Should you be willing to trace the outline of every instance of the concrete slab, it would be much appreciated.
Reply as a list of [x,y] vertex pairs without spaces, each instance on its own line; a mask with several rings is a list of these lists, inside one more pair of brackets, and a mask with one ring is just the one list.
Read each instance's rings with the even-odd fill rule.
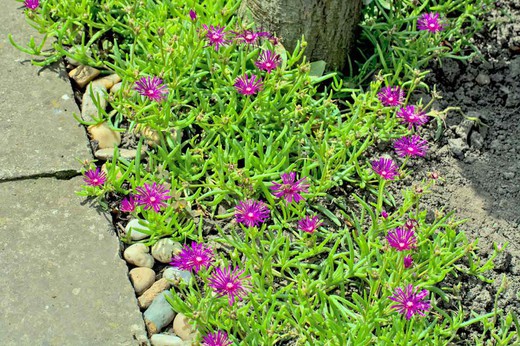
[[12,34],[15,41],[22,45],[26,45],[32,36],[40,36],[25,21],[21,2],[10,0],[2,2],[2,10],[0,10],[0,77],[0,140],[0,180],[31,176],[51,175],[57,172],[77,171],[80,166],[75,159],[85,159],[91,155],[84,129],[78,125],[72,114],[79,113],[66,73],[60,64],[46,69],[31,65],[28,55],[15,49],[9,42],[8,33]]
[[81,177],[68,180],[46,178],[0,183],[0,262],[2,266],[2,279],[0,283],[0,345],[58,345],[89,346],[104,345],[140,345],[146,334],[144,324],[127,273],[126,265],[119,255],[119,243],[109,222],[94,209],[85,204],[85,199],[74,195],[82,183]]

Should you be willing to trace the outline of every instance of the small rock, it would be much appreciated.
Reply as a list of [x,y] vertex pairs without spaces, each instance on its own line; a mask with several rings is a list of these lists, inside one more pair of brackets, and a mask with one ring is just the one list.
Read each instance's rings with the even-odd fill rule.
[[479,132],[475,131],[473,131],[470,136],[470,141],[471,147],[472,147],[478,150],[482,149],[484,142],[484,140],[482,136]]
[[491,80],[489,76],[489,75],[483,73],[479,73],[475,79],[476,82],[480,85],[486,85],[490,84]]
[[464,157],[464,150],[468,149],[467,145],[464,140],[460,138],[456,138],[454,139],[449,139],[448,142],[449,147],[453,155],[458,159],[463,159]]
[[85,87],[87,84],[93,80],[99,75],[100,71],[92,67],[83,65],[81,65],[74,69],[69,72],[69,77],[73,79],[78,85],[81,88]]
[[106,89],[108,90],[112,88],[115,84],[120,82],[121,78],[116,74],[112,74],[99,79],[97,79],[91,84],[96,85],[101,85]]
[[461,123],[454,128],[455,133],[460,137],[466,142],[469,138],[469,134],[473,126],[473,121],[468,119],[465,119],[461,121]]
[[106,123],[102,123],[97,125],[92,125],[87,128],[87,130],[91,137],[91,139],[97,141],[99,149],[114,148],[112,147],[117,146],[121,143],[121,136],[119,132],[115,131],[109,127]]
[[130,238],[135,241],[136,240],[141,240],[150,237],[150,235],[145,233],[139,232],[142,231],[150,232],[150,230],[147,226],[148,222],[147,220],[131,219],[128,223],[125,228],[125,234],[130,234]]
[[155,243],[152,247],[152,256],[157,260],[162,263],[169,263],[173,255],[181,251],[182,247],[180,243],[174,241],[170,238],[162,238]]
[[194,335],[195,329],[193,325],[189,323],[190,321],[186,316],[181,313],[178,313],[175,317],[173,321],[173,332],[183,340],[188,340],[192,339]]
[[143,314],[146,326],[149,334],[156,334],[160,332],[163,328],[172,322],[175,316],[175,312],[173,311],[171,306],[166,299],[166,295],[172,299],[173,295],[170,291],[164,291],[157,295],[151,304]]
[[145,267],[138,267],[130,270],[129,275],[131,281],[133,285],[135,291],[138,296],[142,294],[145,291],[152,286],[155,281],[155,273],[152,269]]
[[[96,104],[97,103],[102,110],[106,109],[107,103],[105,95],[107,91],[102,85],[95,85],[89,84],[89,86],[87,87],[82,99],[81,111],[82,119],[87,122],[92,122],[96,119],[100,119],[100,115]],[[96,102],[93,102],[95,98]]]
[[174,285],[178,285],[179,281],[183,281],[187,284],[189,283],[192,277],[192,276],[191,272],[187,271],[183,271],[173,267],[169,267],[164,270],[163,274],[163,278],[168,280],[174,284]]
[[[106,148],[104,149],[100,149],[95,152],[94,155],[97,159],[104,160],[109,160],[113,159],[114,155],[114,149]],[[134,160],[137,154],[137,150],[135,149],[128,149],[120,148],[119,150],[118,148],[119,157],[123,158],[130,161],[130,160]],[[142,156],[146,154],[145,150],[143,149],[141,153]]]
[[152,346],[184,346],[185,344],[183,340],[178,337],[173,335],[161,334],[153,334],[150,339]]
[[503,172],[503,175],[505,179],[513,179],[515,176],[515,172]]
[[154,264],[154,259],[149,253],[149,248],[145,245],[141,243],[137,243],[130,246],[125,250],[123,255],[125,259],[128,263],[132,264],[138,267],[143,267],[152,268]]
[[520,53],[520,44],[516,44],[513,42],[509,44],[509,48],[512,53],[516,54]]
[[114,84],[110,89],[110,93],[114,94],[118,92],[121,88],[122,87],[122,83],[121,82]]
[[148,308],[152,302],[159,293],[164,291],[170,288],[171,286],[169,282],[163,278],[154,283],[151,287],[142,294],[138,299],[138,304],[141,309]]

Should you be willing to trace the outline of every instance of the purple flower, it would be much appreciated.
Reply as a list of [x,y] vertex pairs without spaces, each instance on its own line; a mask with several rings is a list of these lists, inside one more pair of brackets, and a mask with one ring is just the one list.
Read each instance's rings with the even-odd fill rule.
[[197,19],[197,13],[192,9],[190,9],[189,14],[191,20],[194,21]]
[[212,264],[213,258],[213,253],[212,249],[196,242],[192,242],[191,247],[187,245],[184,246],[179,254],[175,256],[171,259],[170,265],[186,271],[193,271],[197,272],[203,267],[208,268]]
[[387,219],[388,217],[388,213],[384,210],[382,211],[381,212],[381,216],[383,219]]
[[426,140],[421,139],[421,137],[417,135],[413,135],[409,137],[404,136],[394,142],[394,148],[397,154],[401,157],[415,157],[419,156],[421,157],[425,156],[427,149],[428,149]]
[[250,288],[242,281],[250,277],[239,278],[244,272],[244,270],[240,270],[236,268],[232,271],[230,266],[224,269],[216,268],[212,275],[208,279],[208,285],[213,288],[219,297],[228,296],[229,305],[233,305],[235,299],[242,300],[244,295],[245,297],[250,290]]
[[311,216],[307,216],[301,220],[298,221],[298,228],[304,232],[313,233],[316,229],[322,225],[322,223],[317,216],[309,217]]
[[409,284],[404,290],[400,288],[396,288],[394,292],[394,296],[389,297],[389,299],[398,303],[399,304],[392,305],[391,308],[395,309],[399,312],[405,315],[406,319],[410,319],[413,315],[417,314],[421,316],[425,316],[426,315],[422,312],[431,309],[430,300],[422,301],[427,296],[429,292],[426,290],[421,290],[419,293],[417,287],[414,289],[413,285]]
[[410,105],[400,108],[397,112],[397,117],[400,118],[403,123],[409,123],[409,128],[421,126],[428,122],[428,116],[414,105]]
[[390,246],[394,248],[398,251],[402,251],[409,250],[415,247],[417,240],[414,234],[414,230],[409,230],[402,228],[398,227],[393,230],[388,232],[388,234],[386,238]]
[[244,30],[243,32],[239,33],[235,33],[237,39],[242,42],[248,44],[255,44],[260,36],[259,33],[249,30]]
[[253,74],[250,78],[246,74],[241,77],[236,78],[234,86],[239,93],[243,95],[251,95],[255,94],[263,88],[262,79]]
[[408,219],[405,223],[403,227],[407,230],[415,230],[419,225],[417,220],[413,219]]
[[250,199],[251,200],[241,201],[235,208],[235,218],[237,222],[243,224],[248,227],[254,227],[265,221],[270,215],[270,211],[265,203],[257,201]]
[[25,7],[31,10],[35,10],[39,5],[39,0],[25,0],[24,3]]
[[412,266],[413,262],[413,259],[411,255],[406,255],[408,256],[405,256],[403,260],[404,266],[406,269]]
[[206,37],[209,42],[208,46],[214,46],[216,52],[221,46],[222,46],[228,43],[228,40],[226,40],[226,34],[224,31],[225,28],[220,26],[215,26],[211,25],[209,28],[207,25],[203,25],[203,26],[207,32]]
[[404,92],[400,87],[396,86],[394,87],[383,87],[377,95],[383,106],[389,106],[389,107],[401,105],[404,100]]
[[212,333],[207,334],[203,339],[202,346],[228,346],[232,345],[232,343],[228,338],[227,332],[223,332],[219,330],[218,332]]
[[296,172],[291,172],[289,173],[283,173],[281,176],[282,180],[282,184],[273,181],[273,186],[269,187],[273,191],[273,195],[278,198],[284,198],[288,204],[293,201],[297,203],[305,199],[299,194],[302,192],[308,192],[309,185],[305,183],[306,179],[305,177],[295,182],[296,176]]
[[266,71],[269,73],[278,67],[281,61],[281,59],[279,55],[269,50],[265,50],[267,51],[264,51],[260,54],[258,59],[255,63],[256,66],[261,70]]
[[371,162],[372,168],[376,174],[377,173],[382,178],[386,180],[394,180],[395,176],[398,176],[398,171],[397,173],[398,168],[392,159],[384,158],[380,158],[379,160],[375,160]]
[[140,95],[147,97],[152,100],[159,102],[165,98],[168,93],[167,87],[161,84],[164,82],[160,78],[153,76],[155,77],[143,77],[135,83],[136,85],[134,89],[138,91]]
[[442,24],[439,19],[439,13],[435,13],[431,12],[433,13],[425,13],[420,16],[419,17],[417,21],[417,29],[419,30],[428,31],[432,33],[436,33],[442,31],[444,28]]
[[168,205],[164,201],[172,198],[166,194],[171,190],[167,190],[163,185],[157,185],[155,182],[151,185],[145,183],[143,187],[137,187],[136,189],[137,193],[135,194],[136,200],[137,205],[144,205],[146,210],[153,208],[156,212],[160,211],[162,207],[166,207]]
[[136,202],[133,195],[128,195],[130,196],[126,197],[121,201],[120,206],[120,211],[129,213],[134,211],[136,206]]
[[99,186],[103,185],[106,181],[106,176],[105,172],[100,171],[99,167],[95,169],[95,170],[91,169],[85,172],[84,175],[85,175],[84,180],[87,185],[94,186]]

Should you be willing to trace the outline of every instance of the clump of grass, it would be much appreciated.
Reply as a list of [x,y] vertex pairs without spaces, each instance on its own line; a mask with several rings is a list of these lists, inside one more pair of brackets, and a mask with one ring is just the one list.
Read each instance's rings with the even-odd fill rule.
[[[305,41],[292,52],[285,51],[274,35],[243,26],[233,14],[240,2],[223,0],[200,3],[196,1],[84,1],[77,5],[61,0],[47,0],[26,11],[31,24],[47,37],[55,37],[54,52],[44,52],[32,41],[24,51],[45,57],[39,64],[49,64],[65,57],[117,73],[123,80],[120,92],[108,98],[112,109],[95,122],[106,122],[117,128],[147,132],[140,140],[134,161],[119,157],[118,150],[102,171],[92,163],[85,164],[85,184],[81,193],[126,216],[146,221],[151,234],[144,242],[149,245],[166,236],[187,245],[171,265],[194,272],[194,279],[173,289],[172,307],[192,320],[207,345],[217,339],[250,345],[339,345],[396,344],[444,344],[457,340],[457,331],[480,321],[496,341],[518,340],[511,315],[499,327],[496,323],[500,310],[474,317],[455,304],[456,289],[445,280],[462,273],[483,278],[500,248],[483,264],[477,256],[477,242],[469,243],[450,213],[438,215],[431,223],[426,220],[426,210],[419,209],[419,200],[436,181],[436,175],[403,192],[402,202],[398,205],[388,187],[410,173],[407,163],[426,155],[430,134],[422,126],[440,113],[430,108],[437,95],[433,89],[431,103],[411,103],[411,96],[418,91],[429,93],[432,87],[423,83],[427,72],[420,71],[431,59],[458,54],[465,45],[458,30],[475,15],[468,1],[425,2],[419,9],[406,2],[374,1],[365,8],[364,31],[377,50],[362,63],[355,90],[336,74],[313,75],[311,65],[303,56]],[[455,11],[462,13],[455,21],[445,15]],[[382,69],[371,82],[365,82],[375,69]],[[337,96],[348,94],[348,99],[337,100]],[[448,38],[452,45],[439,45]]]

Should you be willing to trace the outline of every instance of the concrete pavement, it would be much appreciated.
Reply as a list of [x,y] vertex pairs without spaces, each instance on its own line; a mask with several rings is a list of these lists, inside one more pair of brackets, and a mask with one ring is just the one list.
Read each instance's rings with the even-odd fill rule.
[[77,124],[71,113],[79,113],[64,68],[59,65],[43,70],[30,64],[28,56],[10,45],[7,35],[11,33],[18,43],[26,44],[36,32],[25,22],[21,3],[11,0],[5,0],[0,16],[0,165],[0,263],[2,267],[0,285],[0,345],[139,345],[147,343],[144,325],[127,272],[126,265],[119,255],[119,244],[107,215],[96,210],[75,194],[83,183],[78,171],[81,167],[77,160],[92,159],[84,129]]

